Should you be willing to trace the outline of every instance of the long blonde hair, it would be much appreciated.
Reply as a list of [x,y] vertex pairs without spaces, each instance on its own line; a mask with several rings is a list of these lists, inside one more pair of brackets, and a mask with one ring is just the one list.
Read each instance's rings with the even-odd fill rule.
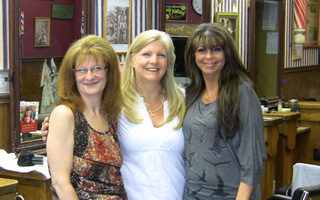
[[141,101],[138,96],[139,94],[136,84],[135,76],[135,72],[134,68],[130,66],[132,59],[136,53],[140,52],[143,48],[152,42],[157,41],[161,41],[165,45],[167,54],[168,62],[167,70],[164,76],[162,77],[160,85],[161,85],[161,91],[165,93],[167,97],[169,104],[169,109],[170,113],[167,119],[164,123],[171,122],[177,115],[180,121],[178,125],[174,128],[176,129],[180,128],[182,125],[185,112],[186,109],[185,104],[184,93],[174,80],[174,75],[173,77],[175,59],[174,48],[172,41],[169,35],[163,32],[156,30],[149,30],[139,34],[135,39],[131,45],[127,53],[121,81],[122,90],[124,98],[124,106],[123,111],[126,116],[130,122],[137,124],[142,123],[143,119],[137,111],[137,102]]

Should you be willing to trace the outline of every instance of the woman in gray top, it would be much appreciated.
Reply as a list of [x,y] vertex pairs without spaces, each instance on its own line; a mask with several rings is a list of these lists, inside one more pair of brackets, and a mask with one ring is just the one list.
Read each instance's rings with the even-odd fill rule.
[[187,181],[184,195],[184,199],[217,199],[260,199],[259,183],[264,169],[264,161],[267,157],[265,145],[263,119],[259,100],[252,86],[246,70],[240,59],[231,36],[225,28],[217,24],[203,24],[198,26],[187,41],[185,55],[186,70],[192,82],[186,89],[186,99],[187,111],[183,125],[183,129],[185,136]]

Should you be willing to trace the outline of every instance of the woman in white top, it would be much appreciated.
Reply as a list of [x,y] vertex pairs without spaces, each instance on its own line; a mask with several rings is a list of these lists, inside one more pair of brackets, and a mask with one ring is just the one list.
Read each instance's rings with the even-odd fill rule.
[[185,111],[184,93],[174,80],[173,74],[175,58],[173,43],[169,35],[163,32],[155,30],[150,30],[139,34],[131,44],[126,56],[125,64],[122,75],[122,90],[124,97],[124,107],[118,123],[118,134],[123,156],[123,164],[121,170],[128,199],[139,200],[152,200],[156,199],[163,200],[181,200],[183,197],[183,192],[185,184],[184,138],[181,127]]
[[[129,200],[182,200],[185,182],[184,139],[183,133],[181,128],[185,112],[185,106],[184,91],[175,83],[173,73],[175,60],[174,47],[171,39],[169,35],[163,32],[155,30],[149,30],[139,34],[132,43],[127,53],[125,63],[122,74],[122,90],[124,97],[124,105],[118,123],[118,135],[123,157],[123,162],[121,171],[126,192]],[[48,124],[46,119],[43,124],[42,129],[43,140],[45,141],[48,133]]]

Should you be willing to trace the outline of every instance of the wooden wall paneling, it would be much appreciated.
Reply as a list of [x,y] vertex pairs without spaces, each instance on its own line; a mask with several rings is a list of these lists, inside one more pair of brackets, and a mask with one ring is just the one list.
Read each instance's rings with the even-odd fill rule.
[[317,66],[309,66],[290,68],[286,68],[284,71],[284,80],[285,82],[283,86],[284,101],[287,101],[293,97],[294,97],[299,100],[305,100],[309,98],[314,98],[318,101],[320,101],[320,65],[315,65]]
[[[21,99],[25,101],[38,101],[40,102],[40,106],[41,108],[42,87],[40,87],[43,65],[45,59],[47,60],[47,63],[50,68],[50,60],[51,58],[39,58],[33,59],[35,58],[31,59],[23,59],[22,61],[21,74]],[[55,63],[58,69],[60,65],[62,60],[61,56],[56,58],[54,58]]]
[[10,131],[10,118],[9,105],[9,95],[0,97],[0,149],[4,149],[5,151],[10,152],[12,151],[12,139]]

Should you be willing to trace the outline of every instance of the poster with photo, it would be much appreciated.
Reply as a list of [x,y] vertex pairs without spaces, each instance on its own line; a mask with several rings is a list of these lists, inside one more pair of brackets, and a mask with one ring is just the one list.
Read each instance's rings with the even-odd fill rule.
[[37,101],[20,101],[20,132],[23,133],[27,133],[35,131],[37,131],[38,120],[39,106],[39,102]]

